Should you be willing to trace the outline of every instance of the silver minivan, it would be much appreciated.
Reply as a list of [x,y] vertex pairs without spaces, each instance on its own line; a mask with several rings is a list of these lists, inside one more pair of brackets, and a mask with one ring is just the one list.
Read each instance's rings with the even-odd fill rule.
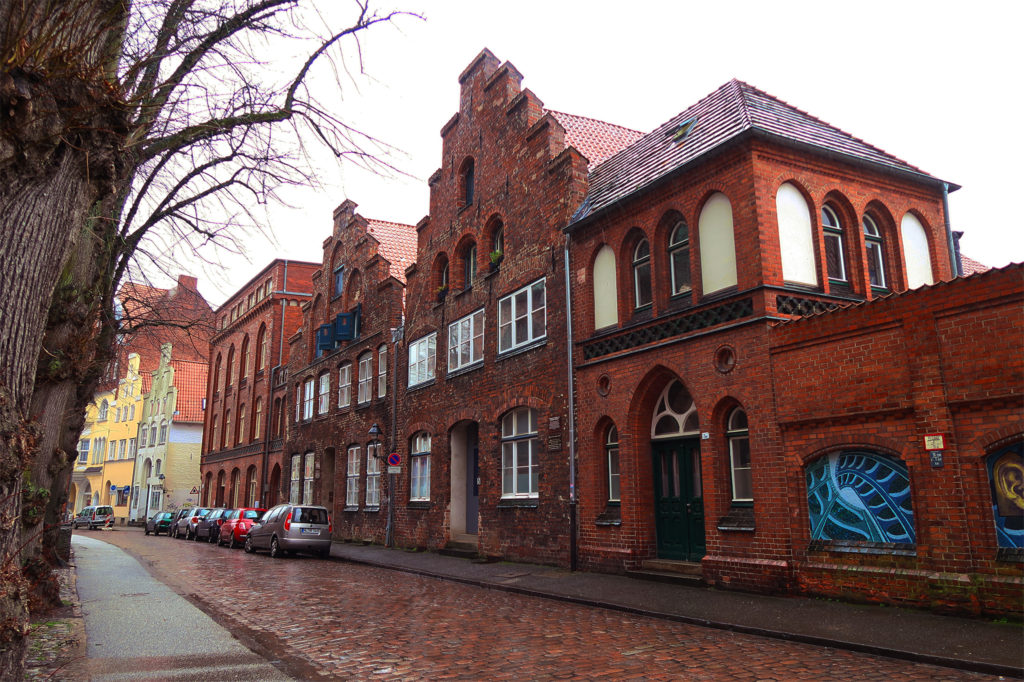
[[332,527],[328,511],[325,507],[313,505],[283,504],[272,508],[265,513],[262,518],[251,526],[245,544],[245,552],[252,553],[259,549],[267,549],[272,557],[278,558],[287,553],[303,552],[315,554],[323,558],[330,555]]
[[102,505],[98,506],[89,506],[85,507],[76,515],[72,521],[72,528],[76,529],[80,526],[86,526],[91,530],[102,527],[113,522],[114,512],[111,506]]

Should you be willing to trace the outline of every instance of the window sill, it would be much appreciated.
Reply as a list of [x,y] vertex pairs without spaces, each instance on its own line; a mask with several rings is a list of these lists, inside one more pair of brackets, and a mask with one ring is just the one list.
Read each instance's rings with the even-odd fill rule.
[[364,513],[365,512],[379,512],[380,508],[379,505],[377,506],[368,506],[363,508]]
[[496,360],[502,360],[534,349],[546,345],[547,341],[547,337],[545,336],[538,340],[536,340],[515,348],[501,352],[497,355]]
[[414,391],[434,385],[436,381],[434,378],[429,380],[412,385],[407,388],[407,393]]
[[342,511],[345,512],[357,512],[361,509],[357,506],[345,506]]
[[618,502],[608,502],[604,511],[595,519],[595,526],[621,526],[621,504]]
[[535,509],[539,507],[539,499],[536,497],[531,497],[529,498],[502,498],[497,505],[497,509],[526,508]]
[[409,501],[406,506],[407,509],[416,510],[427,510],[431,509],[432,505],[431,501],[423,500],[416,501]]
[[871,555],[916,557],[916,547],[908,543],[885,543],[836,540],[814,540],[809,543],[808,548],[810,552],[819,551],[837,553],[847,553]]
[[483,358],[471,364],[448,372],[446,376],[448,378],[453,378],[473,371],[482,368],[484,364]]
[[731,532],[754,532],[756,529],[753,506],[739,503],[734,503],[726,515],[719,519],[717,526],[718,531]]

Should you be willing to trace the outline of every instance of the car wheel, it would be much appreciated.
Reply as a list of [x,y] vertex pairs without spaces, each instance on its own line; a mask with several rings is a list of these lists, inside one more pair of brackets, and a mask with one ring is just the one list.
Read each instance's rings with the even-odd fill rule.
[[235,534],[236,533],[232,532],[229,538],[228,543],[228,549],[236,549],[238,545],[235,538]]
[[211,531],[208,538],[208,542],[212,544],[217,542],[217,537],[213,532],[211,529]]
[[149,529],[147,527],[144,531],[144,535],[148,536],[150,533]]
[[273,558],[283,558],[283,553],[279,544],[279,542],[276,536],[271,538],[270,549],[270,556]]
[[244,546],[244,551],[251,554],[255,552],[255,548],[253,545],[251,537],[247,537]]

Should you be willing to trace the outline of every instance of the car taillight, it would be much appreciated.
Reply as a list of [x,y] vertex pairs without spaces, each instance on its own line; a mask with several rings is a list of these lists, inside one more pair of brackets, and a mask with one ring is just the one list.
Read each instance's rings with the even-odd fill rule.
[[292,517],[292,513],[290,512],[289,512],[285,520],[284,524],[284,528],[286,531],[290,530],[290,525]]
[[330,535],[333,531],[333,525],[330,519],[330,517],[328,517],[329,533]]

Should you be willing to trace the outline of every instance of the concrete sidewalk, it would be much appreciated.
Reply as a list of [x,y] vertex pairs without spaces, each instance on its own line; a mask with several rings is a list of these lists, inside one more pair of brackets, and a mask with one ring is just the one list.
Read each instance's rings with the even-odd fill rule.
[[334,542],[331,555],[337,559],[481,586],[721,629],[838,648],[1011,677],[1024,677],[1024,632],[1020,624],[1003,624],[982,620],[939,615],[917,610],[794,597],[777,597],[645,581],[622,576],[570,571],[546,566],[511,563],[478,563],[465,559],[424,552],[412,552],[375,546]]

